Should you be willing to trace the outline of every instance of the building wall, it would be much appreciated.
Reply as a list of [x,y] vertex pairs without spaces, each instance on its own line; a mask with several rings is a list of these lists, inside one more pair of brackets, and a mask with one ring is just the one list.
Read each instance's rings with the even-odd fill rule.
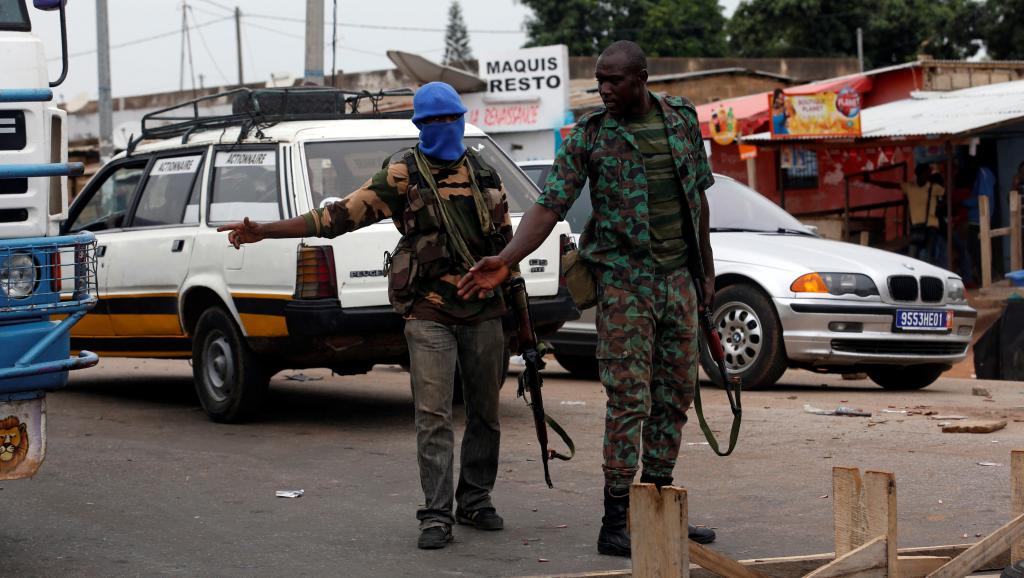
[[516,162],[531,160],[546,160],[554,158],[556,150],[556,131],[534,131],[530,132],[508,133],[493,133],[489,136]]
[[730,98],[761,92],[768,92],[778,88],[785,88],[791,84],[784,81],[768,77],[739,74],[729,74],[727,75],[702,77],[698,78],[649,83],[649,87],[656,92],[662,92],[672,95],[684,96],[697,105]]

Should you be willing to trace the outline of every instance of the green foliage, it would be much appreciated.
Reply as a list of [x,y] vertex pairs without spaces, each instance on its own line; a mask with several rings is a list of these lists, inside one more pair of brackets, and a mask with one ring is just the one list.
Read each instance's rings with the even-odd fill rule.
[[526,22],[529,46],[556,44],[566,44],[571,55],[589,56],[598,54],[615,40],[632,40],[638,42],[649,56],[724,56],[726,49],[724,31],[726,20],[717,0],[635,0],[628,2],[609,0],[519,0],[534,13]]
[[868,68],[913,60],[921,52],[937,58],[966,58],[976,53],[979,47],[981,5],[974,0],[786,0],[742,0],[728,25],[730,50],[735,56],[757,57],[835,57],[856,55],[856,28],[863,28],[865,64]]
[[469,38],[467,28],[464,21],[461,8],[457,0],[453,0],[449,8],[448,21],[445,37],[445,49],[442,61],[443,64],[465,68],[466,64],[474,58],[469,44]]
[[994,59],[1020,60],[1024,58],[1024,0],[986,0],[981,25],[985,35],[985,39],[988,55]]

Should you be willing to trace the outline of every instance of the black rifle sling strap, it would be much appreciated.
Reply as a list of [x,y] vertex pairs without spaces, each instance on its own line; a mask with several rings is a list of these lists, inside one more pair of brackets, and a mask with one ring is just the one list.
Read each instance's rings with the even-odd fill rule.
[[[698,424],[712,450],[719,456],[726,456],[732,453],[737,443],[742,419],[742,408],[740,394],[742,388],[738,379],[731,382],[723,375],[726,380],[722,385],[728,395],[733,416],[728,448],[723,452],[704,416],[700,392],[701,387],[699,377],[694,386],[693,407],[698,419]],[[682,220],[689,251],[687,262],[696,294],[697,306],[699,308],[704,295],[703,281],[705,281],[703,259],[700,248],[700,239],[693,222],[690,201],[682,187],[683,175],[677,171],[682,194],[683,208],[687,211]],[[704,341],[699,319],[697,332],[702,338],[699,347],[709,347]],[[704,146],[701,142],[695,146]],[[735,391],[731,391],[730,387],[735,387]]]

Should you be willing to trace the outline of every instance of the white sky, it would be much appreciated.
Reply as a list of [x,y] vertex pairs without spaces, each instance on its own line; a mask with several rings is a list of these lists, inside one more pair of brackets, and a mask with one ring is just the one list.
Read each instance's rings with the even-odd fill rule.
[[[271,74],[301,76],[304,69],[305,0],[188,0],[190,25],[209,23],[191,31],[192,53],[198,87],[200,73],[206,86],[237,82],[237,70],[234,23],[231,10],[237,5],[242,11],[243,71],[246,82],[269,80]],[[180,84],[182,0],[108,0],[111,58],[112,93],[116,97],[176,90]],[[441,60],[449,0],[390,0],[366,1],[338,0],[338,69],[347,72],[393,68],[384,51],[394,49],[420,53],[434,60]],[[521,27],[530,10],[515,0],[461,0],[474,53],[509,50],[519,47],[527,41]],[[67,0],[70,70],[66,82],[55,90],[59,102],[83,93],[94,99],[97,93],[95,0]],[[50,78],[60,74],[58,16],[30,9],[34,30],[44,41],[50,61]],[[331,68],[331,23],[332,0],[325,0],[325,71]],[[360,29],[360,25],[401,27],[432,30]],[[719,0],[730,15],[740,0]],[[187,67],[184,88],[192,87]],[[144,41],[121,47],[116,45],[140,40]]]

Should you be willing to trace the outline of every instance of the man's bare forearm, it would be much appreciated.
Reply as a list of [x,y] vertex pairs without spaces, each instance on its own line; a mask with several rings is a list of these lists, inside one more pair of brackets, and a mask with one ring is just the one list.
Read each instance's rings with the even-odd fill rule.
[[525,213],[512,240],[498,256],[510,267],[517,264],[539,247],[548,236],[560,218],[555,212],[539,204],[534,204]]
[[265,238],[297,238],[306,236],[307,231],[305,219],[301,216],[293,218],[265,223],[260,223],[260,228]]

